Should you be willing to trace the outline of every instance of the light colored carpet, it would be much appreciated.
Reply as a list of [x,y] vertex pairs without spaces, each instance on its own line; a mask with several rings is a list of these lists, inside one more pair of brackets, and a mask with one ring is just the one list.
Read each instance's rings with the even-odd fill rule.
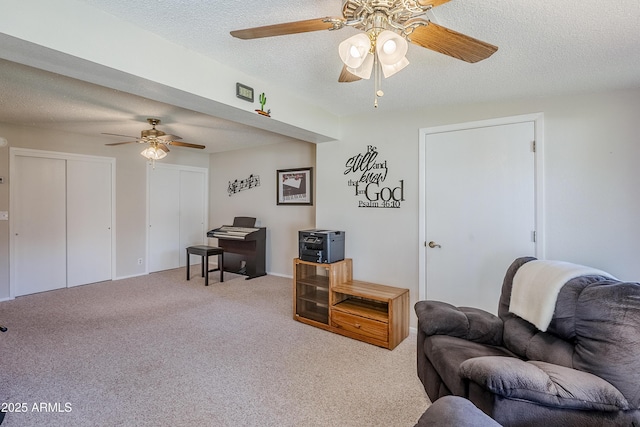
[[2,426],[325,426],[412,426],[430,403],[416,375],[416,345],[413,333],[392,352],[293,321],[292,317],[292,279],[270,276],[249,280],[227,273],[225,283],[218,283],[218,273],[212,273],[209,288],[194,267],[192,281],[186,282],[184,268],[132,278],[31,295],[0,303],[0,319],[10,330],[0,335],[0,402],[16,404],[26,412],[8,413]]

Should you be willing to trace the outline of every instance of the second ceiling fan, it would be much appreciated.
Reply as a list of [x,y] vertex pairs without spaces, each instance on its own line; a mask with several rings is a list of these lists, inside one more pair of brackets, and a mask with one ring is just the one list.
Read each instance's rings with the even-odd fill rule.
[[205,145],[176,141],[183,138],[176,135],[172,135],[156,129],[156,127],[162,120],[154,118],[146,119],[153,128],[141,131],[141,136],[137,137],[110,133],[102,133],[106,135],[122,137],[133,139],[129,141],[104,144],[108,146],[113,146],[127,144],[135,142],[149,145],[140,153],[150,160],[158,160],[166,156],[169,151],[168,145],[186,147],[200,149],[204,149]]

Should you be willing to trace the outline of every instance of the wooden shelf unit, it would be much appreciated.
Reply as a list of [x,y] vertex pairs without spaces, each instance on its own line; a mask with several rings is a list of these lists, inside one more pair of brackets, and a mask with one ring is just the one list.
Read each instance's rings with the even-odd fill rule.
[[293,290],[293,315],[295,320],[325,329],[330,329],[329,311],[330,299],[330,287],[351,277],[352,271],[352,264],[350,259],[330,264],[319,264],[298,259],[294,259],[293,269],[294,273]]
[[355,280],[352,277],[352,259],[347,259],[329,264],[323,264],[294,259],[293,304],[293,319],[339,334],[390,349],[394,348],[409,335],[409,289],[394,287]]

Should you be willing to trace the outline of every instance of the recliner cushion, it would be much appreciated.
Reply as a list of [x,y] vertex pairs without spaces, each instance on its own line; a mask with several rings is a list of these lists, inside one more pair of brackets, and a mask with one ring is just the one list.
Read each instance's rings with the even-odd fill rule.
[[544,362],[526,361],[513,358],[497,357],[480,357],[465,361],[460,366],[460,375],[497,395],[512,399],[524,400],[536,404],[561,408],[594,411],[617,411],[630,409],[628,401],[619,390],[605,380],[589,373]]
[[604,379],[618,388],[627,398],[632,406],[636,408],[640,407],[640,366],[638,354],[640,343],[640,335],[638,331],[640,323],[640,283],[624,283],[608,280],[591,284],[581,292],[576,305],[575,325],[576,337],[574,368],[591,373]]
[[445,384],[452,394],[466,397],[464,381],[459,372],[460,364],[466,360],[482,356],[499,356],[514,357],[516,356],[505,348],[482,344],[459,338],[442,335],[433,335],[425,339],[424,347],[423,351]]
[[427,336],[434,335],[448,335],[490,345],[502,345],[502,321],[496,316],[481,309],[469,307],[456,307],[443,301],[426,301],[420,301],[415,304],[415,309],[418,320],[418,326]]

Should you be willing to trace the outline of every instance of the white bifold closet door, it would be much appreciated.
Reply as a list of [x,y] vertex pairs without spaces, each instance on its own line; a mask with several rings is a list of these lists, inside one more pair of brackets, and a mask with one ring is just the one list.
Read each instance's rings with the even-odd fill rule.
[[23,295],[108,280],[112,279],[112,160],[108,159],[78,156],[66,156],[62,153],[39,153],[34,151],[31,155],[14,155],[12,162],[12,217],[11,287],[15,296]]
[[206,239],[207,195],[207,169],[155,163],[155,167],[149,168],[149,273],[186,266],[186,247],[205,244]]

